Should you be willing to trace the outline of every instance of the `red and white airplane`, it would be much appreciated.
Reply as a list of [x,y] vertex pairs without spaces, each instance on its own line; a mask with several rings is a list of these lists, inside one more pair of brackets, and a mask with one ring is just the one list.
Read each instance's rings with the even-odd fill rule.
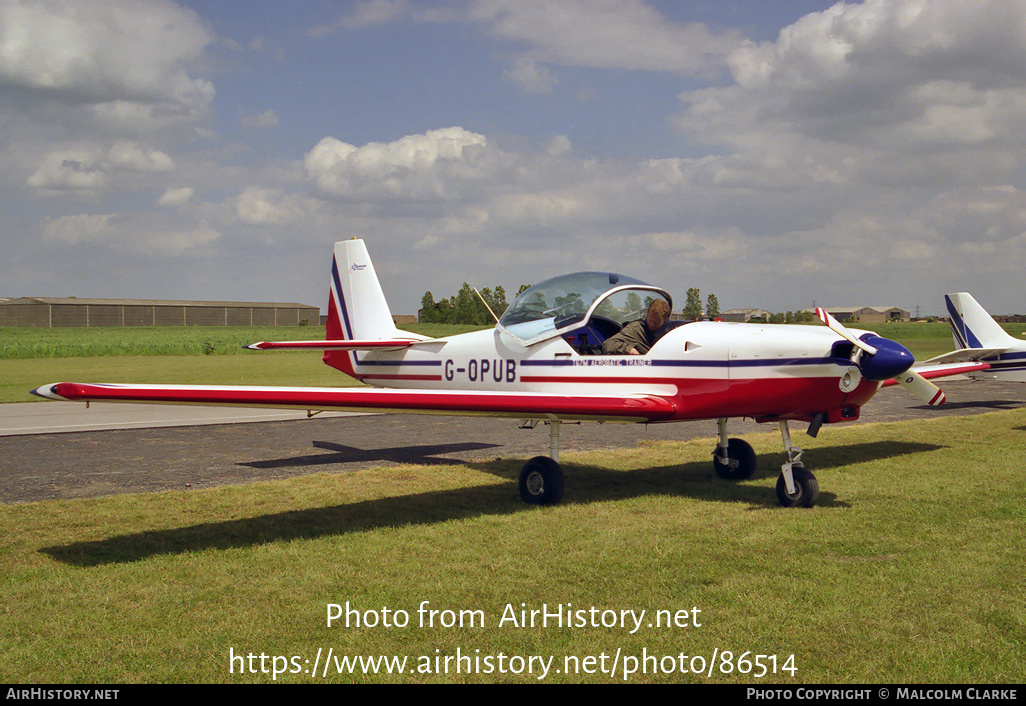
[[[518,487],[525,503],[555,504],[563,497],[563,474],[558,461],[560,423],[566,421],[653,423],[717,419],[719,440],[713,453],[714,472],[726,479],[749,479],[756,469],[755,452],[747,442],[727,435],[728,419],[742,417],[779,424],[787,457],[776,486],[779,499],[784,506],[813,506],[819,494],[817,478],[801,463],[802,450],[791,443],[789,421],[809,422],[809,435],[816,436],[821,425],[858,419],[861,408],[887,381],[903,385],[928,404],[943,403],[943,393],[911,368],[915,359],[905,347],[866,331],[848,330],[821,308],[817,315],[829,327],[715,322],[667,322],[650,351],[643,355],[603,355],[600,344],[630,321],[642,317],[652,298],[673,299],[665,290],[625,276],[602,272],[575,273],[543,281],[520,294],[498,321],[496,328],[435,339],[397,330],[363,240],[354,239],[335,244],[325,341],[258,342],[249,349],[322,349],[324,362],[376,388],[305,388],[76,383],[62,382],[39,387],[33,393],[54,400],[217,405],[513,417],[531,426],[542,420],[550,427],[550,455],[532,458],[522,469]],[[945,367],[938,377],[979,368],[979,363]]]

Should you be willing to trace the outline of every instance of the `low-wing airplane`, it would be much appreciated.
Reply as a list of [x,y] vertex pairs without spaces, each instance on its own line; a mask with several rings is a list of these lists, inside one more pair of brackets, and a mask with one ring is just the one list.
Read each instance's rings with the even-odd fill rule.
[[950,316],[949,322],[957,349],[926,361],[922,364],[922,369],[927,377],[932,369],[942,369],[945,365],[975,362],[981,364],[979,370],[966,372],[971,378],[1026,382],[1026,340],[1017,339],[1006,332],[968,292],[959,292],[945,295],[945,303]]
[[[565,421],[656,423],[691,420],[717,420],[718,441],[712,455],[715,472],[724,479],[749,479],[756,469],[756,454],[745,440],[727,437],[728,419],[743,417],[779,424],[786,456],[777,484],[778,499],[784,506],[813,506],[819,494],[818,480],[802,463],[802,451],[790,441],[789,421],[809,422],[809,435],[816,436],[822,424],[853,420],[886,380],[901,384],[926,403],[940,404],[944,397],[937,387],[910,369],[915,359],[905,347],[867,331],[849,330],[820,308],[816,313],[828,327],[717,322],[667,322],[645,355],[603,355],[600,344],[629,322],[645,316],[649,301],[660,297],[672,306],[671,295],[661,288],[615,273],[585,272],[548,279],[522,292],[491,329],[436,339],[397,330],[363,240],[354,239],[335,243],[325,340],[257,343],[247,347],[257,350],[323,349],[323,362],[376,388],[305,388],[75,383],[51,383],[32,392],[53,400],[169,403],[464,415],[489,415],[524,419],[527,427],[544,420],[550,427],[549,455],[531,458],[520,471],[519,488],[523,501],[543,505],[561,501],[564,475],[558,462],[560,424]],[[981,367],[977,363],[945,366],[947,375]]]

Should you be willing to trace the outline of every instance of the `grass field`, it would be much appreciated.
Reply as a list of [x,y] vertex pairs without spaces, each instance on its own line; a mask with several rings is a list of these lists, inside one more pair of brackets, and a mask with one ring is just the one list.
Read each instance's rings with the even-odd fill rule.
[[[838,428],[804,444],[826,489],[811,510],[781,509],[774,495],[780,440],[773,432],[749,437],[763,461],[755,479],[737,484],[714,479],[709,459],[710,440],[648,444],[639,451],[564,455],[569,502],[553,508],[526,507],[516,498],[517,461],[491,460],[447,466],[405,466],[204,490],[0,506],[1,681],[9,683],[244,682],[276,682],[621,682],[851,683],[1022,683],[1026,677],[1026,595],[1023,591],[1026,409],[956,418]],[[521,626],[520,610],[583,610],[581,626]],[[400,675],[378,666],[341,661],[380,656],[406,660]],[[646,611],[639,629],[618,624],[623,610]],[[330,604],[356,611],[327,626]]]

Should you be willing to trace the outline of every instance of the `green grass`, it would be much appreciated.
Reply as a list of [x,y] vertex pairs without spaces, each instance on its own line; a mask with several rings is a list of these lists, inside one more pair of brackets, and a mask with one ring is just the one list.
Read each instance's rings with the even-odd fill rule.
[[[243,347],[251,343],[267,340],[318,340],[324,338],[324,328],[317,326],[293,327],[125,327],[81,328],[32,328],[10,327],[0,328],[0,359],[66,358],[81,357],[234,355],[249,354]],[[432,336],[443,336],[473,330],[481,327],[432,324],[415,324],[407,327],[412,332]]]
[[231,355],[244,353],[243,345],[263,340],[299,340],[323,338],[323,329],[319,327],[115,327],[93,328],[9,328],[0,328],[0,359],[61,358],[88,357],[135,356]]
[[[782,456],[776,433],[751,436],[762,468],[752,480],[736,484],[715,479],[709,459],[712,440],[651,444],[617,453],[564,453],[568,499],[554,508],[521,505],[514,482],[521,461],[497,459],[445,466],[399,466],[205,490],[0,506],[1,680],[9,683],[270,682],[273,655],[298,658],[283,665],[308,669],[317,654],[399,656],[431,671],[396,675],[280,674],[280,682],[537,682],[537,674],[434,674],[436,656],[553,656],[553,670],[563,668],[565,658],[615,656],[694,657],[776,655],[778,672],[761,677],[723,672],[719,657],[711,675],[673,673],[618,674],[549,672],[546,682],[871,683],[1022,683],[1026,676],[1026,594],[1022,591],[1026,461],[1022,457],[1026,409],[905,423],[839,426],[801,443],[822,487],[820,503],[810,511],[779,507],[773,490]],[[571,604],[573,609],[699,611],[699,626],[626,629],[615,627],[498,626],[509,605],[516,611]],[[404,627],[326,625],[327,605],[348,603],[365,617],[406,610],[411,621]],[[416,609],[425,601],[435,610],[476,611],[484,625],[421,627]],[[266,673],[232,673],[229,653],[267,655]],[[779,670],[793,653],[794,674]]]

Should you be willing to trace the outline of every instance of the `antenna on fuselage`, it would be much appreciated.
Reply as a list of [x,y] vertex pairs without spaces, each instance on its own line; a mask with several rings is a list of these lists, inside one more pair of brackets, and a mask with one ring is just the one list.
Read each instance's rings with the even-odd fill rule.
[[486,308],[492,316],[494,320],[498,323],[499,319],[491,309],[487,302],[475,286],[472,290],[475,292]]

